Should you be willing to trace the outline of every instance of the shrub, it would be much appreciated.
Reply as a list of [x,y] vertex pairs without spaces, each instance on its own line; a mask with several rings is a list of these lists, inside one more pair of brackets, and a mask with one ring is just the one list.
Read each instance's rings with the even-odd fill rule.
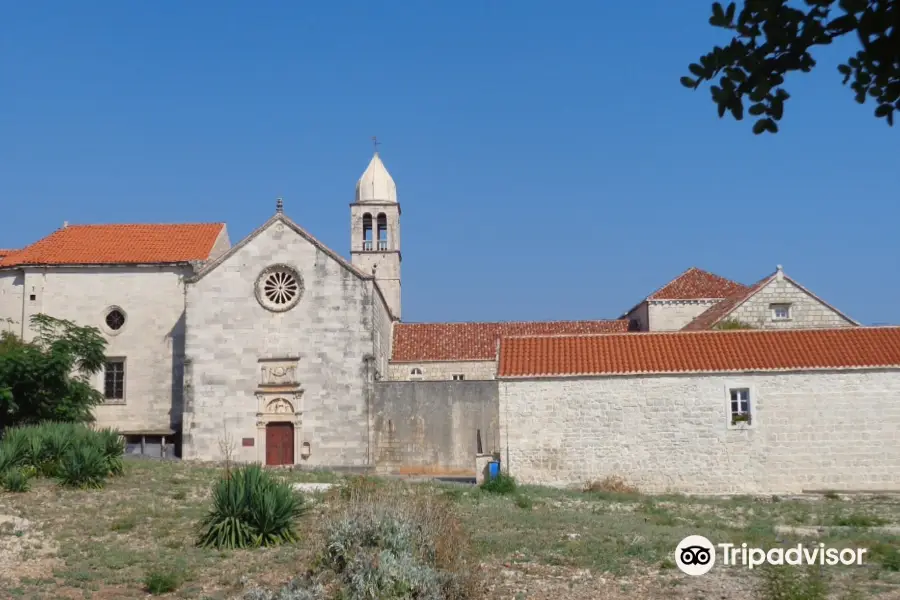
[[606,493],[629,494],[635,494],[639,493],[637,488],[626,483],[624,479],[618,476],[608,476],[603,479],[591,481],[586,484],[583,491],[587,493]]
[[109,471],[108,463],[99,446],[86,442],[73,445],[60,461],[57,470],[57,479],[61,485],[85,489],[97,489],[102,488]]
[[292,581],[277,592],[273,592],[257,587],[252,588],[244,593],[243,600],[324,600],[326,597],[325,589],[321,584],[315,583],[298,578]]
[[514,477],[500,472],[497,477],[492,479],[486,479],[483,483],[481,487],[486,492],[505,495],[515,493],[517,488],[517,484]]
[[279,481],[258,465],[251,465],[231,471],[229,476],[221,478],[213,487],[213,508],[201,522],[198,544],[203,547],[227,548],[232,549],[275,545],[297,541],[295,521],[305,510],[304,499],[291,488],[290,484]]
[[121,474],[124,470],[124,441],[118,432],[111,429],[94,430],[84,425],[69,423],[45,422],[40,424],[7,429],[0,443],[0,472],[13,467],[19,468],[28,476],[56,477],[62,484],[80,487],[101,487],[109,474]]
[[823,572],[814,566],[810,566],[803,569],[791,566],[765,566],[760,571],[760,582],[757,592],[757,597],[761,600],[827,600],[829,593],[829,586]]
[[180,575],[174,572],[165,570],[151,570],[146,576],[144,580],[145,587],[147,592],[154,595],[168,593],[176,590],[181,584],[181,579]]
[[900,551],[896,546],[884,543],[877,543],[871,550],[872,557],[881,564],[882,568],[889,571],[900,571]]
[[533,506],[533,503],[530,497],[523,494],[518,494],[515,499],[516,506],[524,510],[531,510]]
[[378,488],[357,487],[349,492],[350,498],[344,501],[337,514],[328,520],[325,526],[325,548],[320,562],[336,576],[340,584],[342,597],[352,600],[413,598],[425,600],[460,600],[472,597],[477,593],[479,579],[467,565],[468,541],[451,502],[424,489],[395,484]]
[[10,468],[0,473],[0,484],[6,491],[13,492],[27,492],[30,488],[29,478],[20,468]]

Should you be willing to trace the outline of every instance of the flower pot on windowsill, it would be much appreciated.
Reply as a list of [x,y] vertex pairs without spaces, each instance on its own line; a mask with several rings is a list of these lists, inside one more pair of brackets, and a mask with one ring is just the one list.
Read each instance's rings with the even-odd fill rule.
[[740,413],[732,416],[731,424],[733,425],[745,424],[749,426],[751,423],[751,415],[748,413]]

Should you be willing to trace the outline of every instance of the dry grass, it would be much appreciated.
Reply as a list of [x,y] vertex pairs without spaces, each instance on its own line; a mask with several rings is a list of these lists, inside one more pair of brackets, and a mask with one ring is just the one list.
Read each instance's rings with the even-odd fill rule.
[[[146,599],[145,583],[152,574],[163,574],[180,584],[175,592],[160,597],[227,600],[239,595],[244,579],[274,589],[315,566],[323,544],[322,526],[348,511],[396,510],[424,523],[436,541],[437,561],[447,570],[483,573],[488,588],[482,597],[567,599],[728,597],[754,599],[755,579],[744,570],[716,567],[707,577],[688,578],[672,567],[671,556],[676,543],[689,534],[702,534],[712,540],[768,545],[824,542],[831,546],[871,548],[872,560],[863,566],[834,570],[831,585],[860,590],[866,598],[900,597],[900,572],[892,570],[900,537],[883,527],[900,527],[900,498],[893,496],[833,500],[749,498],[709,499],[639,495],[622,481],[601,482],[588,493],[521,486],[516,497],[488,494],[472,487],[428,484],[402,485],[375,478],[359,478],[320,497],[300,523],[301,542],[268,549],[220,552],[195,547],[196,525],[210,507],[210,488],[222,468],[161,461],[128,461],[125,476],[111,479],[106,490],[66,490],[47,480],[36,480],[30,493],[0,495],[0,594],[0,598]],[[292,481],[344,481],[333,475],[285,471],[278,474]],[[775,529],[794,526],[798,533],[782,534]],[[517,501],[520,495],[531,500],[525,507]]]
[[627,484],[623,478],[616,476],[608,476],[601,480],[595,480],[587,483],[583,489],[584,492],[598,492],[622,494],[639,494],[638,488]]

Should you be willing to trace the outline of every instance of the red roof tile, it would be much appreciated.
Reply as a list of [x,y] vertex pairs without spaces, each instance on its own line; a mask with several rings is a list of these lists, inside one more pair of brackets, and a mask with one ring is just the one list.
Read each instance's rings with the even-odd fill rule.
[[697,268],[692,267],[664,286],[649,296],[647,300],[685,300],[726,298],[733,294],[748,289],[745,285],[736,282]]
[[0,267],[28,265],[117,264],[172,263],[207,259],[218,236],[224,228],[224,223],[211,224],[125,224],[103,225],[71,225],[58,230],[35,243],[0,260]]
[[504,335],[534,335],[588,333],[611,333],[628,331],[628,320],[603,320],[595,321],[509,322],[485,323],[396,323],[393,330],[392,361],[397,362],[488,360],[496,360],[498,340]]
[[875,367],[900,367],[900,327],[862,327],[852,328],[790,330],[748,330],[693,332],[645,333],[579,336],[523,337],[504,337],[501,341],[498,377],[522,377],[707,372],[756,371]]
[[18,251],[17,249],[0,249],[0,258],[2,258],[11,254]]

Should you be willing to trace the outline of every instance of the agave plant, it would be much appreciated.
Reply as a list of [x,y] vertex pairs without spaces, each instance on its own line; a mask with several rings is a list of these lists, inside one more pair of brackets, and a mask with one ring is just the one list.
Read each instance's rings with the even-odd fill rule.
[[288,484],[276,480],[257,465],[250,465],[233,471],[218,481],[213,490],[213,508],[201,522],[198,542],[199,546],[232,549],[274,545],[296,541],[295,521],[305,510],[303,498],[295,493]]
[[93,488],[97,489],[102,488],[106,477],[109,472],[109,467],[105,456],[100,448],[96,445],[88,443],[78,443],[73,445],[60,461],[56,477],[62,485],[87,489]]
[[27,492],[30,488],[29,478],[20,468],[11,468],[4,471],[0,471],[0,485],[6,490],[10,492]]
[[124,474],[124,463],[125,443],[123,438],[118,431],[108,428],[104,428],[95,432],[95,438],[108,464],[110,474],[115,476]]
[[6,462],[8,466],[22,466],[26,464],[29,452],[31,434],[28,428],[19,427],[7,429],[2,440],[2,447],[4,451]]
[[57,475],[60,462],[70,449],[72,445],[74,437],[74,428],[65,424],[57,423],[47,424],[43,432],[43,438],[42,463],[39,467],[40,473],[48,477],[53,477]]

